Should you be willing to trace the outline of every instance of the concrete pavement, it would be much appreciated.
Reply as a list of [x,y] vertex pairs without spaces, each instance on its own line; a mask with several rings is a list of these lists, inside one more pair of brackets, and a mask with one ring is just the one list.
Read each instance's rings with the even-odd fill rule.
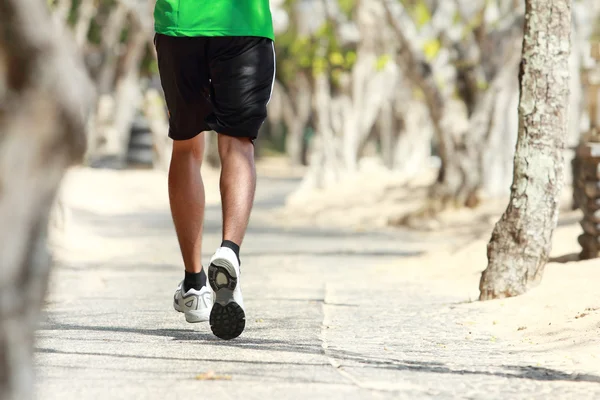
[[[434,244],[408,232],[347,232],[281,228],[281,221],[272,221],[272,211],[297,182],[290,179],[261,179],[249,233],[242,249],[242,286],[247,309],[246,331],[236,340],[222,341],[212,336],[208,324],[189,324],[171,308],[172,294],[183,273],[170,217],[161,189],[164,182],[157,176],[145,176],[143,183],[114,173],[120,183],[110,187],[78,187],[91,177],[82,173],[71,181],[73,189],[82,191],[72,207],[72,219],[66,248],[59,252],[37,345],[38,393],[39,399],[187,399],[191,398],[246,399],[545,399],[590,399],[600,395],[600,376],[567,372],[563,365],[540,365],[531,355],[513,352],[503,344],[492,341],[484,329],[472,329],[456,322],[471,318],[476,309],[454,307],[465,298],[437,293],[427,286],[403,280],[402,259],[430,249]],[[220,209],[216,203],[207,208],[204,252],[206,261],[220,240]],[[118,213],[109,211],[121,204]],[[101,178],[110,183],[113,176]]]

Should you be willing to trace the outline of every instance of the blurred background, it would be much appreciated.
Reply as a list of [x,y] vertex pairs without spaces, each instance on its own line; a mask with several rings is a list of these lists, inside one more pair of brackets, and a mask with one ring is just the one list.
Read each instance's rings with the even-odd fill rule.
[[[512,180],[512,159],[517,135],[518,77],[524,8],[522,0],[271,0],[271,5],[276,33],[277,75],[267,123],[263,126],[257,146],[258,159],[279,158],[281,166],[296,167],[304,176],[297,192],[303,204],[308,193],[325,190],[359,176],[365,170],[370,184],[383,188],[391,175],[396,184],[425,177],[424,213],[436,213],[449,205],[474,207],[487,198],[506,197]],[[170,154],[167,115],[159,80],[153,42],[153,0],[48,0],[58,23],[72,31],[97,90],[94,116],[90,120],[86,164],[94,168],[167,168]],[[593,65],[589,45],[600,36],[600,3],[594,0],[578,0],[573,5],[571,116],[566,158],[568,165],[573,149],[589,126],[590,114],[586,101],[585,70]],[[218,166],[213,135],[208,135],[207,159],[210,166]],[[393,224],[407,221],[392,212],[387,220]]]

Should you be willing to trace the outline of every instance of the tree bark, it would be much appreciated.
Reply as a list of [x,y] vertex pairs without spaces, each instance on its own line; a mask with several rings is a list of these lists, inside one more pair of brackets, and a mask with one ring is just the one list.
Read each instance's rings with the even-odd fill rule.
[[396,100],[396,119],[402,122],[402,127],[398,133],[395,145],[393,159],[393,169],[406,179],[410,179],[419,175],[428,167],[431,155],[431,143],[433,135],[433,128],[427,108],[422,102],[413,99],[407,96],[404,96]]
[[78,14],[77,21],[75,27],[75,40],[79,48],[84,48],[87,42],[88,34],[90,28],[91,22],[97,12],[97,7],[94,3],[94,0],[82,0],[79,5],[78,10]]
[[514,174],[510,201],[506,211],[494,228],[488,248],[488,265],[481,278],[480,285],[480,300],[509,297],[522,294],[540,282],[551,248],[552,235],[557,223],[559,208],[559,197],[563,184],[564,163],[563,158],[569,115],[569,67],[571,19],[571,0],[527,0],[525,27],[520,75],[519,133],[514,160]]
[[297,166],[303,164],[304,136],[304,132],[310,120],[312,108],[310,82],[306,74],[300,73],[290,89],[290,94],[286,93],[285,88],[278,82],[276,82],[277,93],[281,98],[281,116],[287,128],[286,143],[286,154],[288,155],[291,165]]
[[128,9],[123,3],[119,1],[112,7],[108,18],[102,32],[102,41],[101,45],[104,58],[98,75],[97,82],[98,91],[99,95],[109,94],[114,90],[115,80],[117,73],[119,57],[119,42],[127,19]]
[[90,105],[91,86],[82,61],[74,56],[75,44],[57,28],[45,3],[37,0],[0,0],[0,13],[2,20],[0,36],[0,184],[3,189],[0,195],[0,219],[3,223],[0,235],[0,398],[10,400],[27,400],[33,398],[34,384],[33,356],[34,334],[46,288],[50,262],[46,247],[46,240],[49,214],[59,185],[65,170],[75,162],[81,161],[85,146],[84,121]]
[[66,23],[70,12],[72,8],[73,4],[72,0],[57,0],[57,2],[55,3],[53,16],[58,24],[62,25]]
[[137,18],[132,18],[130,37],[127,44],[127,48],[124,55],[121,72],[116,84],[114,99],[114,112],[111,126],[107,131],[107,147],[105,150],[108,154],[116,156],[118,166],[124,166],[126,163],[129,139],[131,126],[142,100],[142,95],[139,85],[139,80],[140,74],[139,67],[148,43],[147,39],[149,34],[145,26]]
[[[483,171],[487,161],[480,157],[493,135],[492,130],[498,131],[498,125],[494,118],[494,111],[507,105],[497,103],[498,99],[510,100],[509,96],[499,96],[503,84],[516,72],[520,50],[514,44],[521,35],[521,27],[514,27],[520,13],[514,12],[507,22],[493,32],[486,32],[485,25],[473,34],[464,37],[450,49],[456,54],[452,64],[429,61],[418,47],[421,40],[412,20],[407,15],[400,3],[382,0],[386,10],[386,17],[400,45],[398,62],[410,82],[422,94],[431,119],[441,166],[438,177],[429,194],[430,201],[417,217],[427,216],[450,206],[477,206],[487,176]],[[494,53],[490,56],[488,47],[493,44]],[[439,9],[440,13],[449,13],[449,9]],[[464,29],[470,31],[470,27],[464,22]],[[442,26],[431,30],[448,29]],[[437,82],[444,78],[443,85]],[[491,87],[487,91],[481,87]],[[445,2],[444,7],[452,3]]]
[[398,131],[395,116],[393,112],[393,108],[391,104],[384,104],[380,111],[380,115],[376,124],[376,128],[379,138],[383,163],[388,169],[393,169],[394,165],[394,152]]
[[[464,206],[471,207],[478,205],[481,195],[481,191],[492,172],[497,172],[503,162],[493,164],[497,171],[490,170],[487,166],[492,159],[486,157],[488,149],[492,148],[491,141],[496,135],[502,137],[495,150],[501,152],[505,141],[510,140],[510,134],[502,127],[506,127],[506,120],[501,116],[496,121],[494,118],[497,110],[506,106],[507,100],[499,97],[504,91],[509,90],[513,74],[517,73],[520,58],[518,48],[513,46],[506,51],[506,58],[499,72],[490,83],[490,87],[480,96],[470,116],[463,132],[455,131],[458,135],[454,136],[453,141],[452,152],[448,153],[442,175],[432,189],[433,197],[441,200],[440,205],[453,204],[460,207]],[[461,115],[460,111],[452,111],[447,105],[445,111],[444,128],[447,134],[452,133],[452,129],[456,129],[459,120],[453,120],[451,115]]]
[[305,177],[299,190],[305,187],[315,188],[323,188],[337,182],[343,177],[345,173],[342,161],[341,138],[335,134],[332,124],[333,111],[335,107],[331,94],[330,82],[328,77],[323,74],[314,78],[313,97],[313,107],[315,111],[316,128],[319,133],[318,140],[314,142],[315,149],[312,153],[310,163],[309,161],[310,168]]

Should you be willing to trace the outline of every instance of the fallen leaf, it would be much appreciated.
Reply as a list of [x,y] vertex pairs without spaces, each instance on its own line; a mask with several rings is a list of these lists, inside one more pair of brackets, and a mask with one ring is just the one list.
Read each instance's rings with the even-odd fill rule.
[[198,380],[231,380],[231,376],[227,375],[218,375],[213,372],[215,371],[211,371],[204,373],[197,375],[196,375],[195,379]]

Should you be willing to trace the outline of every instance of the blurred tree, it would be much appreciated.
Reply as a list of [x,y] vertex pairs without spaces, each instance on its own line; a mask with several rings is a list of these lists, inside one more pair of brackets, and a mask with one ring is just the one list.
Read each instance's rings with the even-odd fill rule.
[[381,0],[387,9],[387,19],[400,43],[397,61],[408,77],[408,81],[423,97],[434,127],[435,142],[441,163],[438,179],[431,191],[431,202],[424,210],[435,212],[450,205],[473,206],[478,205],[481,189],[485,183],[496,188],[503,178],[501,172],[509,169],[510,158],[502,155],[513,150],[516,137],[516,122],[512,116],[510,107],[517,97],[516,75],[520,52],[519,40],[522,32],[520,7],[508,7],[515,1],[507,0],[479,2],[443,1],[415,1],[412,9],[398,1]]
[[[518,130],[518,66],[521,54],[524,3],[520,0],[387,0],[371,1],[349,0],[298,0],[285,3],[291,19],[288,30],[278,36],[278,78],[274,98],[283,98],[270,108],[275,119],[282,120],[281,110],[290,110],[284,124],[289,132],[293,120],[297,126],[312,122],[317,133],[311,147],[310,170],[301,189],[326,186],[353,174],[366,150],[375,144],[383,165],[402,172],[408,178],[419,174],[427,167],[432,148],[441,161],[437,182],[432,187],[429,201],[422,210],[427,216],[449,206],[476,206],[483,198],[507,195],[513,172],[513,159]],[[594,0],[579,0],[577,4],[578,16],[573,23],[577,35],[572,41],[576,47],[570,63],[573,113],[570,118],[569,145],[576,144],[580,135],[581,117],[578,113],[581,103],[579,66],[583,61],[591,24],[600,9]],[[298,95],[298,86],[311,97],[310,117],[294,111],[302,108],[293,103],[308,97]]]
[[[292,164],[309,163],[310,168],[301,189],[326,186],[354,174],[364,156],[376,157],[385,166],[411,179],[430,166],[432,152],[442,160],[438,180],[430,192],[430,200],[423,211],[435,211],[448,206],[475,206],[481,198],[507,194],[512,174],[512,161],[518,128],[518,84],[517,77],[522,31],[522,0],[270,0],[276,33],[277,77],[269,107],[269,118],[261,134],[260,146],[285,150]],[[153,131],[156,165],[168,165],[170,142],[158,139],[166,135],[166,112],[161,110],[159,85],[152,41],[152,0],[49,0],[57,21],[69,26],[77,40],[97,89],[97,109],[89,125],[88,160],[116,160],[116,166],[124,166],[131,126],[141,108]],[[568,145],[576,145],[585,115],[577,115],[581,103],[579,65],[584,62],[586,42],[594,16],[600,11],[600,2],[593,0],[576,0],[573,22],[574,27],[571,86],[573,115]],[[212,159],[214,146],[208,145],[208,159]]]
[[[306,0],[295,2],[289,2],[291,19],[290,28],[286,33],[278,37],[279,79],[287,95],[282,96],[287,103],[295,103],[286,117],[287,122],[294,120],[294,141],[301,142],[301,124],[310,121],[318,133],[311,145],[310,170],[306,176],[302,188],[326,186],[354,173],[369,141],[385,142],[393,148],[393,139],[397,136],[391,132],[397,126],[394,122],[396,90],[398,86],[398,69],[390,56],[396,46],[395,41],[381,21],[385,14],[380,3],[363,0],[350,0],[326,2],[318,0]],[[393,117],[387,119],[388,123],[377,124],[382,113],[388,116],[393,112]],[[298,154],[299,145],[289,145],[288,149]]]
[[33,398],[34,385],[33,370],[34,333],[46,289],[50,263],[46,248],[46,240],[49,214],[59,185],[66,168],[82,159],[85,146],[84,122],[92,91],[83,64],[74,54],[75,45],[53,22],[45,3],[35,0],[0,0],[0,182],[3,189],[0,195],[0,219],[4,228],[0,233],[0,398],[8,400],[27,400]]
[[[312,114],[317,134],[312,146],[311,169],[302,187],[325,186],[355,172],[369,142],[376,144],[384,165],[402,172],[408,177],[420,174],[430,160],[432,142],[442,161],[438,181],[432,191],[433,204],[444,207],[449,204],[476,205],[482,188],[493,191],[508,184],[517,128],[516,104],[518,99],[517,69],[520,52],[521,13],[512,0],[478,1],[339,0],[335,1],[305,0],[290,3],[291,29],[278,37],[279,81],[289,95],[291,86],[301,84],[312,97]],[[288,95],[292,101],[300,96]]]
[[[50,2],[57,23],[69,27],[81,52],[85,58],[88,71],[97,88],[96,109],[88,126],[88,145],[85,160],[93,165],[98,159],[117,167],[125,166],[131,127],[137,113],[143,108],[145,87],[142,78],[156,73],[152,39],[154,34],[152,13],[154,1],[148,0],[54,0]],[[165,125],[154,120],[149,125],[156,128]],[[154,110],[149,115],[158,118],[165,117]],[[166,151],[161,151],[156,154],[163,155]]]
[[480,279],[480,300],[515,296],[523,293],[540,281],[550,252],[552,235],[557,223],[559,208],[559,197],[563,184],[563,150],[566,140],[569,115],[569,69],[571,18],[571,0],[527,0],[522,58],[519,77],[521,88],[519,108],[519,133],[514,160],[514,176],[509,205],[503,216],[494,228],[488,248],[488,265]]

